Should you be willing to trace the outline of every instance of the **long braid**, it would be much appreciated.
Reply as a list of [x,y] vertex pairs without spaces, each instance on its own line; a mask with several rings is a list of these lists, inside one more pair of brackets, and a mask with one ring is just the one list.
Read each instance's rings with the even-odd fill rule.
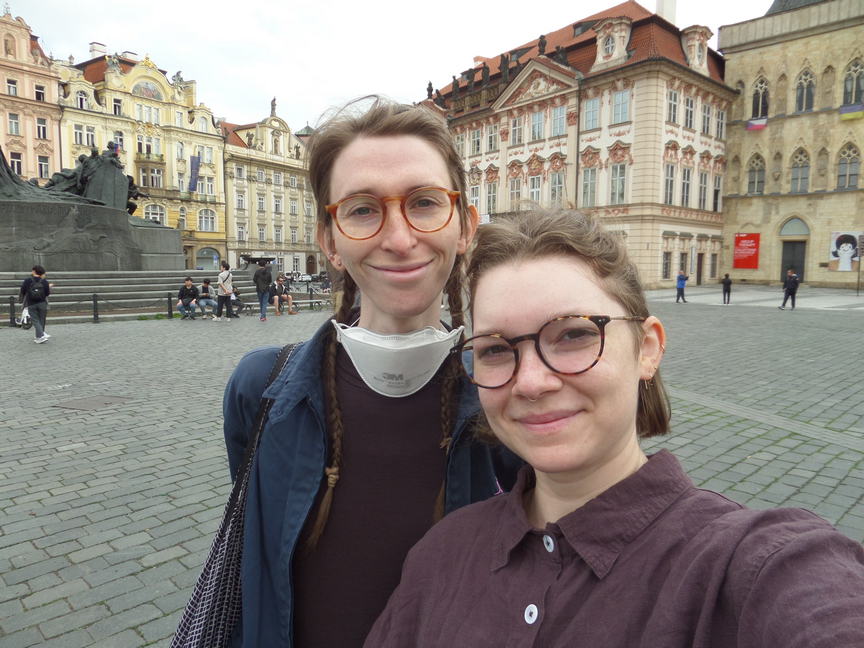
[[[440,415],[442,435],[441,447],[445,452],[445,465],[451,449],[452,439],[453,415],[459,395],[460,359],[455,356],[449,356],[445,361],[446,365],[442,381]],[[462,279],[463,256],[458,255],[444,289],[448,302],[451,319],[451,324],[454,328],[464,325],[464,316],[462,308]],[[443,518],[444,514],[446,491],[446,473],[435,502],[434,518],[436,522]]]
[[[336,392],[336,361],[338,347],[335,330],[331,330],[325,343],[323,370],[323,380],[325,395],[325,409],[330,445],[329,462],[324,471],[327,482],[327,488],[321,500],[315,521],[307,541],[306,550],[310,551],[314,549],[326,526],[341,466],[343,427],[342,415]],[[348,323],[358,288],[349,274],[345,273],[344,278],[342,302],[335,320],[340,323]]]

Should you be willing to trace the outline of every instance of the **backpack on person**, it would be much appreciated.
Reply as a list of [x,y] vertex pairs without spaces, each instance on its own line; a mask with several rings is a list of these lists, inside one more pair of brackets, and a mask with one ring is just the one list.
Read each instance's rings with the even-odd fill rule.
[[34,279],[31,283],[27,290],[27,295],[29,303],[32,303],[44,301],[46,296],[45,286],[43,280],[41,279]]

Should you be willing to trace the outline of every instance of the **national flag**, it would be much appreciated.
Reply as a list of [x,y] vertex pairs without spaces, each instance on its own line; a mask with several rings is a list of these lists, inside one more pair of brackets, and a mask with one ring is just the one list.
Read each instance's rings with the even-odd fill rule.
[[196,192],[199,175],[201,155],[196,156],[190,156],[190,177],[188,189],[190,193]]
[[864,117],[864,104],[854,104],[852,105],[841,106],[839,110],[841,120],[850,120]]
[[748,121],[746,126],[746,130],[749,131],[761,130],[765,128],[767,124],[767,118],[763,118],[759,119],[753,119]]

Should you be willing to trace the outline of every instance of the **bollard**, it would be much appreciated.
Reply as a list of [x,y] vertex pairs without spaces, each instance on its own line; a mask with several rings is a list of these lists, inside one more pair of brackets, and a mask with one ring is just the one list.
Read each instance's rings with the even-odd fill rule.
[[94,293],[92,296],[93,310],[93,323],[99,323],[98,300],[98,295]]
[[9,327],[15,327],[16,325],[15,321],[16,309],[15,304],[15,300],[14,296],[9,296]]
[[312,300],[314,299],[313,293],[313,289],[310,283],[306,282],[308,293],[308,297],[310,301],[309,306],[310,310],[314,310],[314,304]]
[[171,293],[167,293],[167,302],[168,318],[169,320],[173,320],[173,302]]

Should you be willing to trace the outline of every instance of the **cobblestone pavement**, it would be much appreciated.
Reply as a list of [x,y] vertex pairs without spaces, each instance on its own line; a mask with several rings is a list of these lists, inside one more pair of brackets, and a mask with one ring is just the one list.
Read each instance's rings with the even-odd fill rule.
[[[222,441],[220,407],[222,389],[233,367],[245,351],[264,344],[280,344],[308,337],[326,316],[319,312],[258,322],[253,316],[229,322],[141,321],[50,326],[51,341],[35,346],[32,331],[0,328],[0,445],[0,647],[65,647],[166,646],[210,543],[228,491],[228,473]],[[674,291],[652,292],[651,308],[665,322],[669,337],[663,371],[673,402],[673,433],[645,444],[647,451],[667,446],[680,457],[696,482],[756,507],[788,505],[814,509],[856,540],[864,541],[864,393],[861,388],[859,355],[864,327],[864,300],[847,291],[801,290],[798,310],[778,312],[779,291],[762,287],[734,288],[732,306],[719,306],[719,290],[712,286],[688,289],[688,305],[675,305]]]

